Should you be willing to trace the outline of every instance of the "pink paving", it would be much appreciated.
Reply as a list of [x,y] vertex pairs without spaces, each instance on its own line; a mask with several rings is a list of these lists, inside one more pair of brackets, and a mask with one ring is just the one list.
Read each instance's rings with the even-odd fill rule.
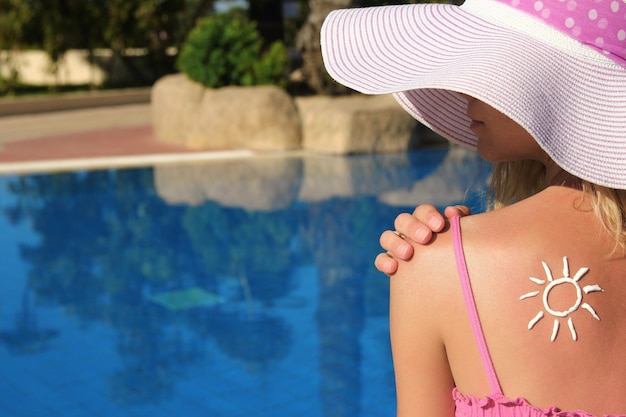
[[128,156],[173,153],[189,153],[198,151],[179,145],[163,143],[158,141],[152,136],[152,126],[140,126],[138,127],[120,127],[74,133],[10,142],[0,148],[0,163],[26,162],[97,157]]

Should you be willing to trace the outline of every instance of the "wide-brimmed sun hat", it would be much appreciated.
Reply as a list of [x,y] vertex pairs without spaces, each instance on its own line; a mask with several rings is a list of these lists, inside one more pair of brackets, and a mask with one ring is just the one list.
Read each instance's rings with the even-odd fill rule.
[[470,95],[499,110],[525,128],[559,166],[578,177],[603,186],[626,189],[626,0],[468,0],[461,6],[442,4],[416,4],[335,10],[326,18],[321,31],[322,52],[327,71],[339,83],[365,94],[392,94],[413,117],[451,141],[474,148],[478,139],[470,129],[470,120],[466,115],[466,100],[454,92]]

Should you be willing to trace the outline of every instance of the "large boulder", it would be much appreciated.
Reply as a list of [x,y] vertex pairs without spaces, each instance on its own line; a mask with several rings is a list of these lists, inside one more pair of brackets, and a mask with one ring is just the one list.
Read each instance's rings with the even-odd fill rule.
[[316,96],[299,98],[297,102],[301,115],[303,128],[303,149],[330,154],[344,154],[390,152],[399,152],[418,147],[433,138],[425,135],[425,128],[405,111],[400,106],[391,95],[371,96],[357,94],[343,97]]
[[158,140],[182,145],[197,149],[221,150],[228,149],[248,149],[262,151],[275,151],[301,148],[302,129],[297,107],[293,98],[282,89],[275,86],[227,87],[216,89],[209,89],[189,79],[183,73],[162,77],[152,88],[152,110],[154,135]]

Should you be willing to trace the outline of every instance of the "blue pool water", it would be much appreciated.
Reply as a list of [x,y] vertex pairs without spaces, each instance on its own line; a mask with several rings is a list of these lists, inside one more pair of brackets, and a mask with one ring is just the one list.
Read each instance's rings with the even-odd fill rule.
[[487,175],[474,154],[454,147],[407,153],[345,157],[273,157],[137,169],[89,171],[43,175],[0,177],[0,417],[146,416],[337,417],[393,416],[395,411],[394,383],[388,336],[387,309],[388,279],[373,267],[380,232],[391,227],[396,214],[428,201],[441,206],[464,202],[479,210],[478,197]]

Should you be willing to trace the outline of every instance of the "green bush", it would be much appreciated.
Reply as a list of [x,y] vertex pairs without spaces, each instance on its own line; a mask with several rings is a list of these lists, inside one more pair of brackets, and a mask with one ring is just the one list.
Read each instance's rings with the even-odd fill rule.
[[177,60],[178,69],[191,79],[211,88],[217,88],[227,86],[278,85],[284,87],[286,83],[286,71],[288,60],[286,49],[282,42],[274,42],[267,51],[263,51],[263,42],[254,22],[249,22],[241,10],[233,10],[229,12],[210,16],[199,21],[189,34]]

